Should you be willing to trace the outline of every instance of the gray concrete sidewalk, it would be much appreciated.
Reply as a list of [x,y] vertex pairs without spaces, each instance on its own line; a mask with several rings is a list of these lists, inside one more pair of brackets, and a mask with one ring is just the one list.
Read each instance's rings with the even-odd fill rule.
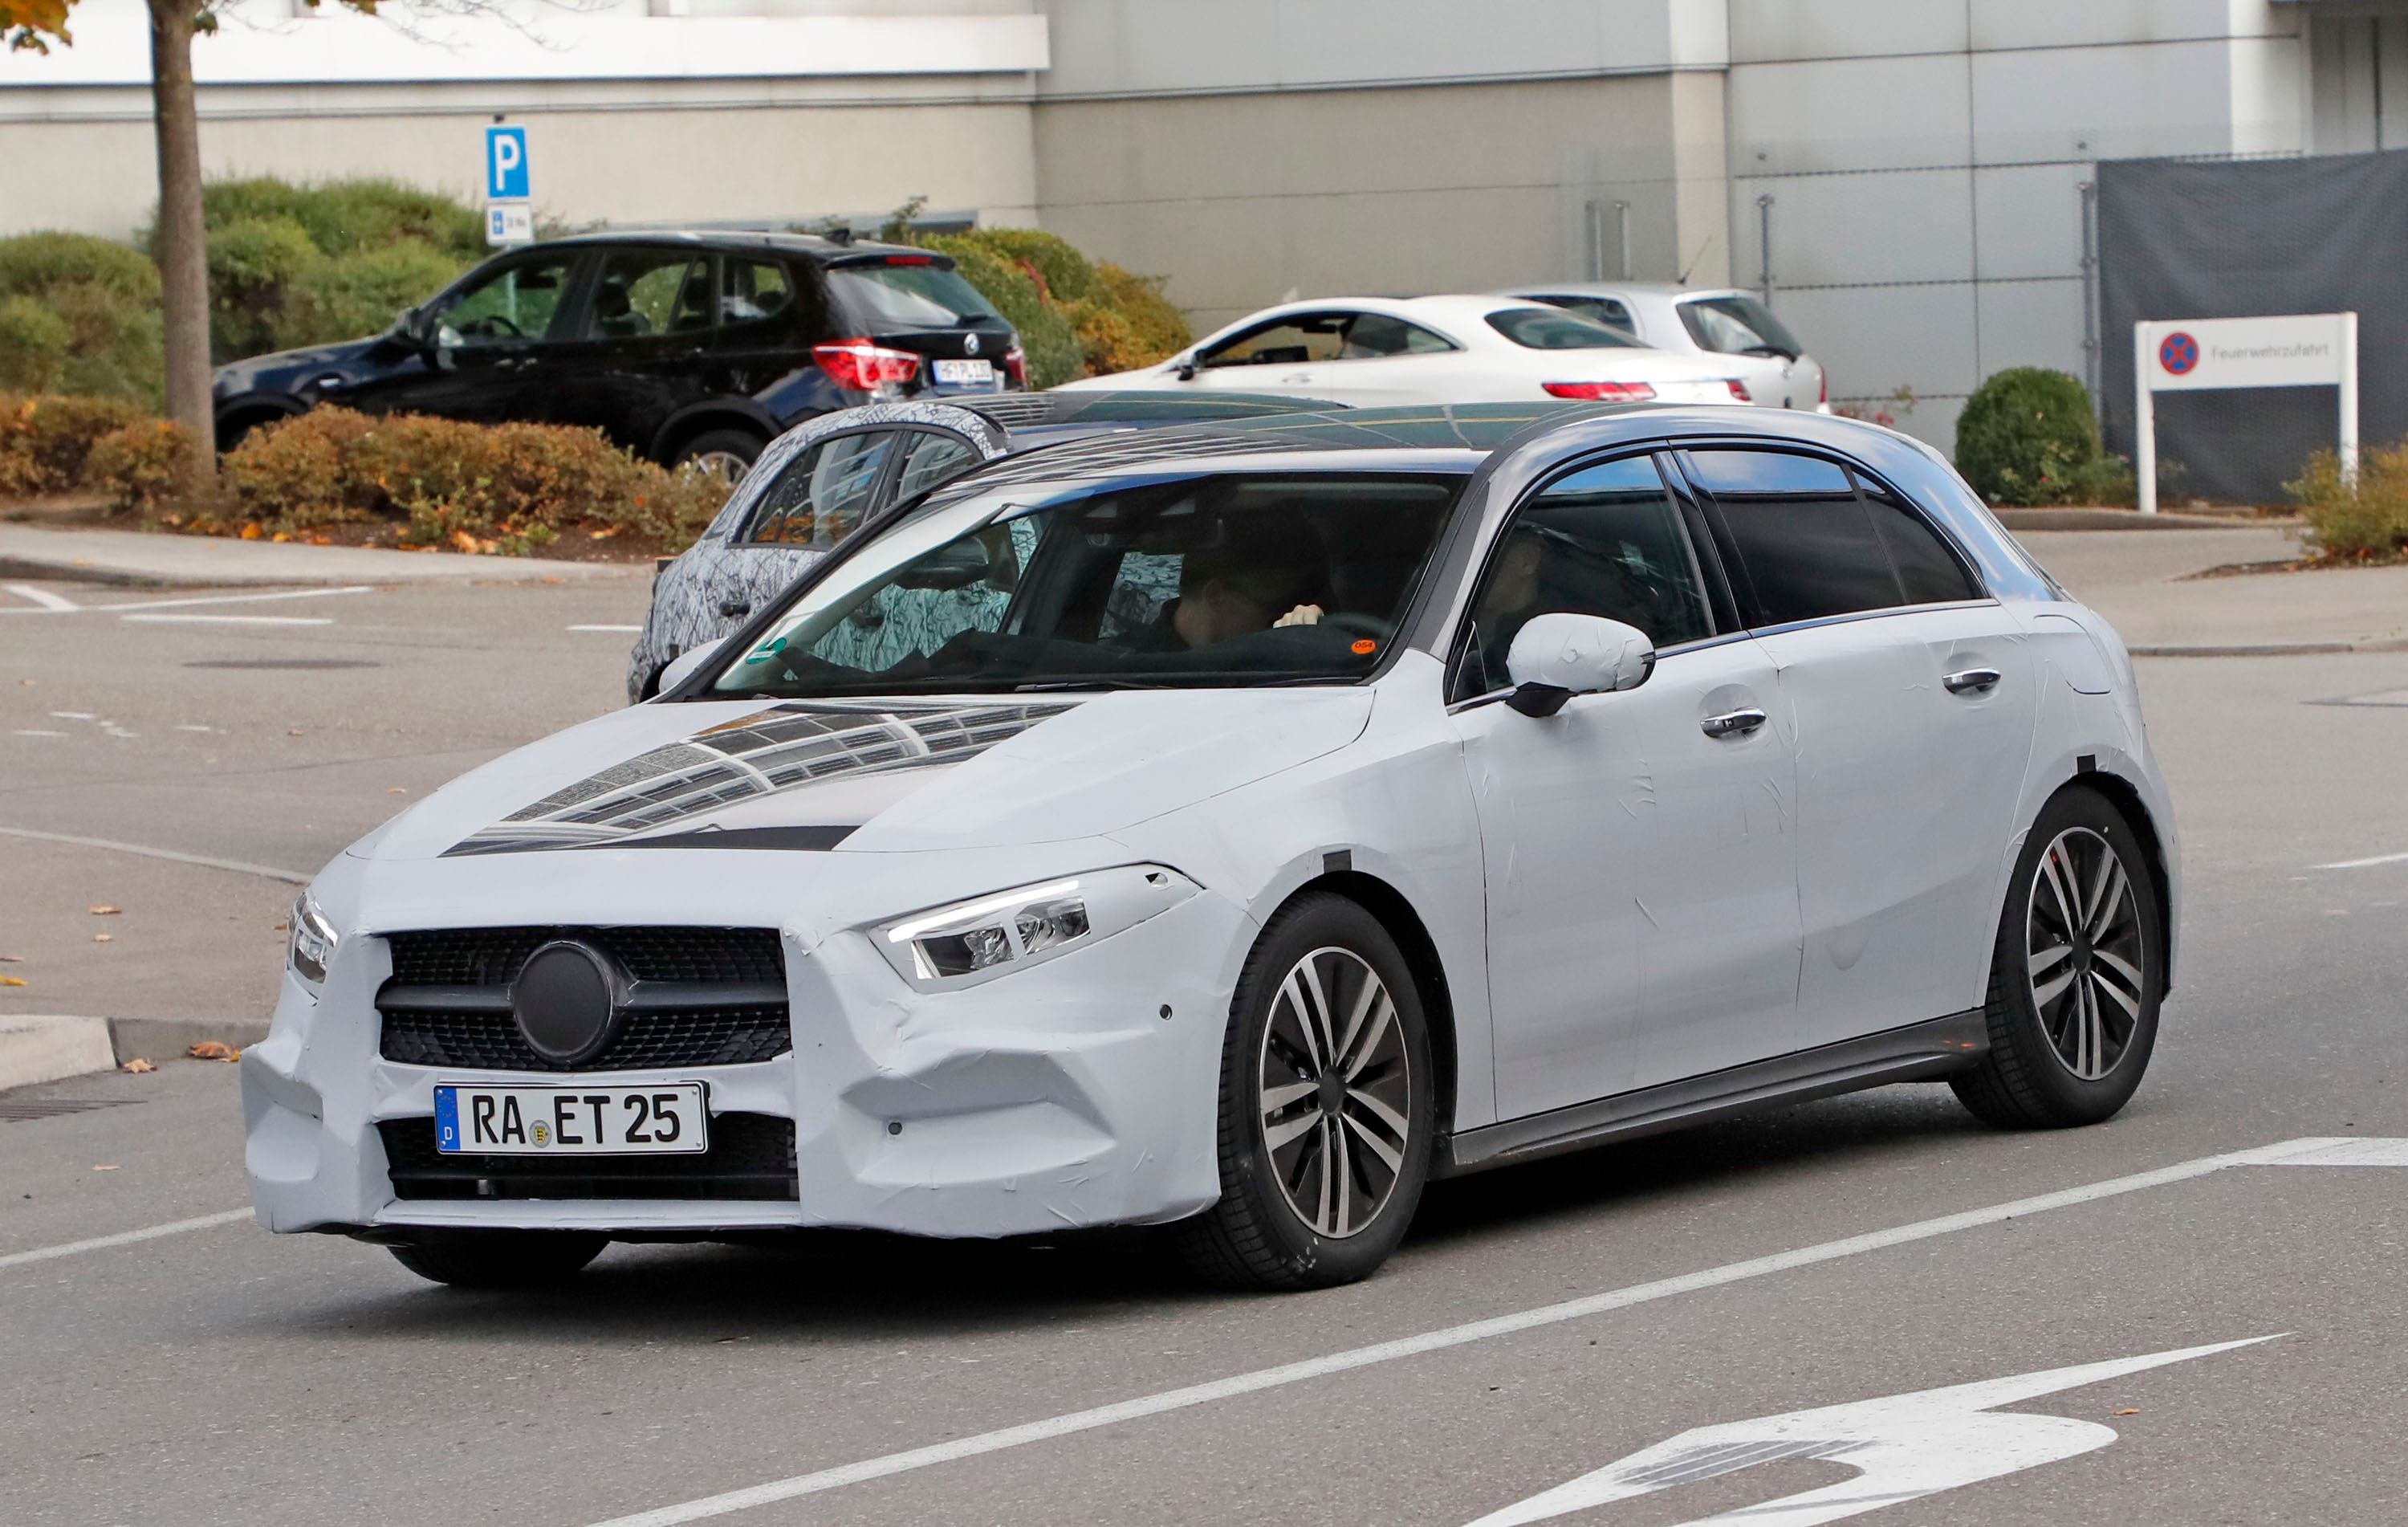
[[2408,567],[2258,573],[2201,579],[2190,576],[2218,566],[2290,560],[2300,555],[2300,542],[2279,529],[2065,532],[2021,532],[2017,538],[2075,596],[2106,615],[2138,655],[2274,655],[2296,653],[2392,649],[2408,644]]
[[600,563],[271,542],[134,531],[50,529],[0,522],[0,578],[68,578],[87,582],[168,587],[321,584],[383,584],[441,581],[519,583],[649,578],[652,563]]

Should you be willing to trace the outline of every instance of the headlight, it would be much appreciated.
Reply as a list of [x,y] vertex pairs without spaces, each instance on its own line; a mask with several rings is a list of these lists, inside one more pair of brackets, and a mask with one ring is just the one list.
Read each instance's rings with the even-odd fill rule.
[[949,986],[1000,971],[1017,969],[1109,937],[1172,907],[1197,892],[1196,885],[1176,872],[1158,865],[1132,865],[1053,880],[935,908],[873,929],[873,942],[905,978],[923,987]]
[[335,929],[306,889],[295,900],[290,918],[289,965],[311,987],[322,984],[338,939]]

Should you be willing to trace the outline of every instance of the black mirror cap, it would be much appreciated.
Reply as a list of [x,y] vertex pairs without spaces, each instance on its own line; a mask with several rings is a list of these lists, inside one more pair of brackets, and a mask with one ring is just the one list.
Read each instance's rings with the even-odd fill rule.
[[1505,703],[1517,713],[1534,718],[1549,717],[1558,713],[1572,696],[1573,691],[1560,686],[1535,683],[1526,683],[1519,685],[1506,696]]
[[1178,380],[1184,382],[1193,382],[1198,373],[1197,364],[1192,360],[1182,361],[1175,373]]

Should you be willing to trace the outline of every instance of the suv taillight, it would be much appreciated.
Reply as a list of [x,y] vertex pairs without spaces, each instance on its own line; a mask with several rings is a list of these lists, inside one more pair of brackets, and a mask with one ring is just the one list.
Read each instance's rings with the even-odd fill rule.
[[1015,384],[1025,388],[1026,384],[1026,367],[1025,352],[1021,346],[1016,343],[1001,356],[1000,364],[1002,368]]
[[1570,399],[1629,402],[1651,400],[1657,395],[1652,385],[1640,382],[1567,382],[1542,383],[1543,390],[1552,396]]
[[876,392],[889,386],[898,387],[911,382],[919,372],[922,358],[914,353],[881,347],[867,338],[848,338],[814,345],[813,359],[838,386],[853,391]]
[[1734,400],[1741,403],[1752,403],[1752,395],[1743,382],[1738,379],[1727,379],[1727,385]]

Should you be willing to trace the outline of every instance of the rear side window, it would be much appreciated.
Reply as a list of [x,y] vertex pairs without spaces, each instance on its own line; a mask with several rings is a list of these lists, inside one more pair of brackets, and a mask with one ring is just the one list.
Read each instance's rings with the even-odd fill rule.
[[1842,467],[1819,458],[1762,451],[1701,449],[1688,455],[1689,469],[1718,505],[1756,596],[1755,626],[1766,627],[1899,606],[1906,601],[1870,513]]
[[796,294],[792,275],[782,264],[772,261],[757,261],[730,256],[724,259],[720,309],[722,322],[731,325],[762,322],[788,314],[796,305]]
[[993,307],[956,270],[925,259],[904,258],[884,263],[844,265],[827,271],[829,289],[843,308],[867,325],[879,330],[961,328],[988,321],[1002,322]]
[[1390,315],[1366,312],[1354,316],[1345,327],[1344,339],[1338,359],[1381,358],[1409,354],[1444,353],[1455,348],[1449,340],[1431,330]]
[[586,338],[601,339],[638,338],[708,329],[713,322],[710,259],[682,252],[637,249],[613,252],[605,261],[590,309]]
[[1630,335],[1568,312],[1541,308],[1503,309],[1486,316],[1488,325],[1518,346],[1539,350],[1570,350],[1637,347],[1637,341]]
[[1473,629],[1452,698],[1470,699],[1510,684],[1506,663],[1514,638],[1530,618],[1564,612],[1612,619],[1640,628],[1661,649],[1712,635],[1704,585],[1683,520],[1651,459],[1642,455],[1583,468],[1548,485],[1520,510],[1497,544],[1473,605]]
[[1598,295],[1566,294],[1537,296],[1532,299],[1635,336],[1636,325],[1626,305],[1620,300]]
[[838,436],[819,442],[790,463],[763,495],[740,539],[748,543],[807,547],[832,547],[860,523],[870,505],[872,494],[896,440],[892,431]]
[[1883,542],[1890,556],[1908,604],[1942,603],[1977,598],[1981,595],[1960,562],[1939,535],[1919,514],[1884,485],[1860,476],[1856,481]]
[[1763,304],[1752,296],[1735,295],[1695,299],[1680,303],[1676,309],[1686,330],[1702,350],[1718,353],[1779,355],[1794,360],[1803,353],[1799,341]]

